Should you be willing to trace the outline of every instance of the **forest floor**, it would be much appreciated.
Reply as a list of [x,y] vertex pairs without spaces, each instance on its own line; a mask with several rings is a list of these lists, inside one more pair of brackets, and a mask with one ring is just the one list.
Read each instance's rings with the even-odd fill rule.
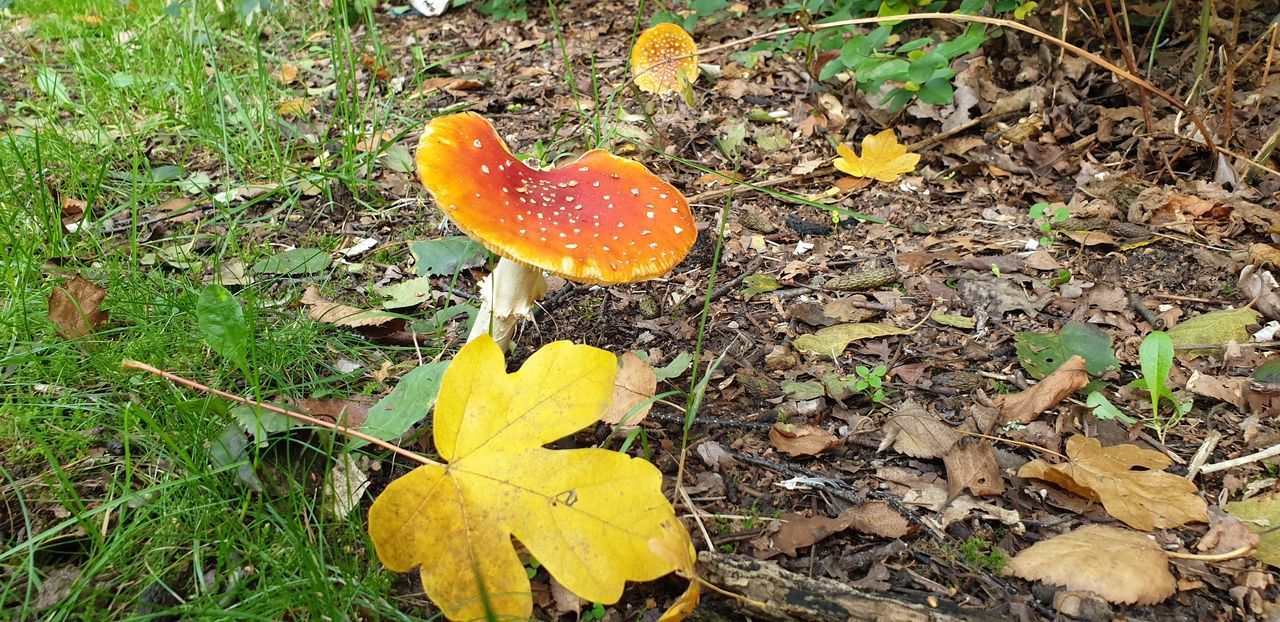
[[[472,303],[485,262],[447,256],[454,269],[424,275],[421,243],[457,233],[416,180],[411,154],[423,124],[438,114],[470,110],[488,117],[513,151],[549,166],[595,147],[638,160],[689,197],[700,235],[687,259],[662,279],[605,288],[553,280],[551,291],[507,358],[512,370],[539,347],[561,339],[648,357],[664,395],[635,431],[600,423],[559,445],[619,447],[649,459],[684,490],[675,506],[700,549],[765,561],[802,575],[952,614],[1028,620],[1055,618],[1233,619],[1276,616],[1278,543],[1264,527],[1280,518],[1275,461],[1214,466],[1280,443],[1272,353],[1280,293],[1266,270],[1280,264],[1275,147],[1280,93],[1272,18],[1241,4],[1218,6],[1203,69],[1196,73],[1199,5],[1176,1],[1150,59],[1160,4],[1131,6],[1134,66],[1190,109],[1190,114],[1041,39],[1007,29],[955,63],[955,105],[884,110],[843,78],[816,80],[824,55],[767,47],[748,68],[740,48],[704,55],[692,105],[627,89],[629,47],[652,16],[615,2],[531,3],[526,20],[497,20],[466,5],[430,19],[391,4],[364,9],[287,1],[253,18],[163,4],[43,0],[0,11],[0,380],[0,605],[19,619],[407,619],[435,614],[416,577],[383,570],[365,533],[371,501],[411,465],[373,449],[349,452],[327,432],[297,428],[250,441],[229,405],[119,367],[122,359],[142,360],[217,388],[326,414],[365,411],[422,362],[450,359],[467,337],[460,306]],[[538,619],[652,620],[684,590],[675,577],[631,587],[620,603],[599,608],[567,598],[531,568]],[[194,318],[199,290],[214,281],[234,290],[254,330],[251,380],[207,349]],[[1034,544],[1096,524],[1146,534],[1168,557],[1164,574],[1117,546],[1011,573],[1011,561]],[[829,168],[837,148],[889,128],[922,159],[895,182],[853,183]],[[1090,575],[1092,566],[1130,563],[1141,594],[1172,571],[1172,592],[1142,605],[1019,577]],[[701,20],[693,34],[702,48],[789,25],[782,18],[727,11]],[[1176,335],[1160,408],[1130,382],[1146,376],[1139,348],[1156,330]],[[1066,39],[1124,66],[1108,15],[1085,7],[1071,22]],[[392,309],[390,320],[356,330],[311,319],[317,297],[363,309]],[[371,480],[353,507],[336,509],[325,485],[337,463]],[[1065,376],[1049,374],[1074,352],[1086,357],[1088,388],[1057,391]],[[707,594],[702,615],[750,616],[741,604]],[[962,25],[938,22],[902,25],[904,35],[959,34]],[[1044,7],[1024,23],[1059,34],[1061,8]],[[429,419],[402,437],[404,446],[430,454]],[[1201,118],[1219,146],[1263,165],[1208,151],[1191,120]],[[1133,420],[1095,416],[1093,390]],[[322,260],[288,263],[287,249],[319,249]],[[1257,556],[1207,559],[1258,542]],[[866,336],[871,323],[898,329],[886,336]],[[383,289],[418,277],[411,292]]]

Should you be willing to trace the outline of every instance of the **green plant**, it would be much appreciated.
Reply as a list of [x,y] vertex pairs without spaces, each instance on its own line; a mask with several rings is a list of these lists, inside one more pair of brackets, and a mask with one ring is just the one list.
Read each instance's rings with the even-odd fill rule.
[[[1029,211],[1029,215],[1040,233],[1038,240],[1039,245],[1044,248],[1050,247],[1054,239],[1052,235],[1054,225],[1062,223],[1070,217],[1070,212],[1064,207],[1053,208],[1049,203],[1041,202],[1032,205]],[[1068,270],[1066,274],[1068,281],[1071,277]],[[1058,279],[1062,276],[1060,270]]]
[[978,567],[997,575],[1002,574],[1008,560],[1007,555],[985,539],[977,536],[972,536],[959,546],[958,553],[960,558],[970,565]]
[[885,377],[887,373],[887,368],[884,364],[871,368],[859,365],[855,367],[856,380],[853,385],[854,390],[864,394],[872,403],[881,404],[887,395],[883,386]]
[[592,608],[583,611],[580,618],[583,622],[587,622],[599,620],[603,620],[607,614],[604,605],[601,603],[597,602],[592,604]]
[[[502,20],[523,21],[528,19],[526,1],[522,0],[483,0],[475,7],[482,13],[495,19]],[[465,4],[468,2],[461,2],[456,4]]]
[[[1194,405],[1192,400],[1181,400],[1166,386],[1172,367],[1174,350],[1172,341],[1167,332],[1156,331],[1147,335],[1140,346],[1139,353],[1140,366],[1143,376],[1131,382],[1128,386],[1146,391],[1150,396],[1152,415],[1147,425],[1153,429],[1163,443],[1166,432],[1178,424]],[[1161,399],[1168,401],[1173,407],[1167,419],[1160,412]]]
[[[973,23],[951,39],[937,32],[901,43],[894,30],[900,23],[887,23],[865,34],[854,25],[796,34],[759,42],[732,54],[733,58],[750,69],[766,56],[778,53],[802,53],[808,67],[818,80],[827,81],[846,75],[866,94],[874,96],[876,104],[898,112],[916,98],[933,105],[951,104],[954,98],[952,61],[976,50],[988,40],[985,26]],[[961,0],[958,4],[940,0],[805,0],[786,3],[760,12],[760,16],[782,18],[804,26],[824,24],[869,16],[892,17],[919,10],[933,12],[946,10],[949,5],[961,14],[1012,13],[1016,19],[1023,19],[1037,4],[1020,0]],[[672,21],[691,31],[701,20],[714,17],[717,12],[730,4],[724,0],[686,0],[684,11],[665,11],[656,16],[655,21]]]

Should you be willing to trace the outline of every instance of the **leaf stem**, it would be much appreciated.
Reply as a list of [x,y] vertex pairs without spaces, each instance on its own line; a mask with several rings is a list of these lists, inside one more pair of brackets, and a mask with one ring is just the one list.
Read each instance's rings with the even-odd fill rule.
[[1183,559],[1206,562],[1214,562],[1227,561],[1247,556],[1255,550],[1256,546],[1244,546],[1237,549],[1223,553],[1206,555],[1201,554],[1183,553],[1171,551],[1165,551],[1168,558],[1175,559]]
[[252,406],[273,412],[307,424],[325,428],[344,435],[362,440],[424,465],[433,465],[442,466],[440,463],[359,431],[307,415],[253,400],[212,388],[169,372],[138,361],[127,359],[121,362],[121,367],[125,369],[144,371],[164,378],[184,386],[243,404]]

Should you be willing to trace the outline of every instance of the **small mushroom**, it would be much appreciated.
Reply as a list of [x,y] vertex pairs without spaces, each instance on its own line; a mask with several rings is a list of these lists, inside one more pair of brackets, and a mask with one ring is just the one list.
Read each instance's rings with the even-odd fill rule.
[[491,124],[479,115],[469,112],[433,118],[423,132],[415,155],[420,179],[440,208],[459,229],[502,257],[492,273],[481,282],[482,307],[468,340],[487,333],[506,351],[518,321],[546,291],[543,270],[579,283],[610,284],[647,280],[666,273],[683,259],[696,239],[695,225],[686,199],[672,186],[649,172],[642,164],[595,149],[562,166],[544,171],[529,167],[513,156]]
[[658,94],[681,91],[684,84],[693,85],[699,74],[696,43],[687,32],[675,24],[661,23],[642,32],[632,49],[631,65],[634,82],[642,91]]

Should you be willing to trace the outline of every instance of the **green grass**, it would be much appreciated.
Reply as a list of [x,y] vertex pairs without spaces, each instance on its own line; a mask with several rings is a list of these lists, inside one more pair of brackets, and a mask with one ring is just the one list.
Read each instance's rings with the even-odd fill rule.
[[[250,264],[271,252],[269,243],[312,244],[333,251],[339,241],[332,231],[307,232],[317,207],[341,200],[357,211],[386,215],[398,208],[379,199],[374,174],[377,154],[359,150],[358,139],[391,127],[416,127],[426,117],[398,107],[387,88],[371,88],[357,60],[366,52],[385,60],[385,51],[367,12],[297,2],[250,22],[200,1],[169,15],[166,1],[62,0],[26,0],[0,16],[0,117],[11,121],[0,129],[0,610],[19,619],[78,620],[150,619],[165,615],[186,619],[406,619],[423,600],[414,587],[396,589],[369,547],[361,510],[339,519],[326,512],[318,491],[329,457],[342,451],[327,435],[293,435],[251,455],[262,471],[288,483],[262,495],[251,492],[235,478],[235,465],[214,467],[209,446],[231,422],[221,407],[162,380],[120,370],[124,358],[147,362],[225,390],[270,398],[355,395],[371,389],[363,371],[344,374],[333,367],[340,356],[371,366],[412,356],[318,326],[292,305],[305,283],[294,279],[265,280],[237,292],[254,329],[250,380],[211,353],[200,339],[192,310],[205,279],[234,257]],[[108,289],[109,323],[89,337],[69,342],[56,335],[45,305],[52,287],[76,272]],[[189,198],[207,206],[210,197],[251,183],[276,185],[253,199],[218,203],[197,223],[168,223],[169,239],[155,239],[149,222],[170,199]],[[311,95],[319,108],[307,128],[281,121],[276,111],[282,100]],[[79,569],[60,600],[37,611],[42,585],[63,566]],[[61,201],[86,200],[88,217],[79,231],[63,231]],[[425,50],[413,66],[397,68],[410,89],[434,64],[439,50]],[[180,267],[150,261],[154,254],[191,241],[197,245],[182,257],[199,263]],[[291,86],[275,77],[283,62],[314,61]],[[130,225],[108,233],[99,226],[105,216]],[[30,23],[29,33],[13,34],[19,23]],[[336,270],[327,279],[351,278]]]

